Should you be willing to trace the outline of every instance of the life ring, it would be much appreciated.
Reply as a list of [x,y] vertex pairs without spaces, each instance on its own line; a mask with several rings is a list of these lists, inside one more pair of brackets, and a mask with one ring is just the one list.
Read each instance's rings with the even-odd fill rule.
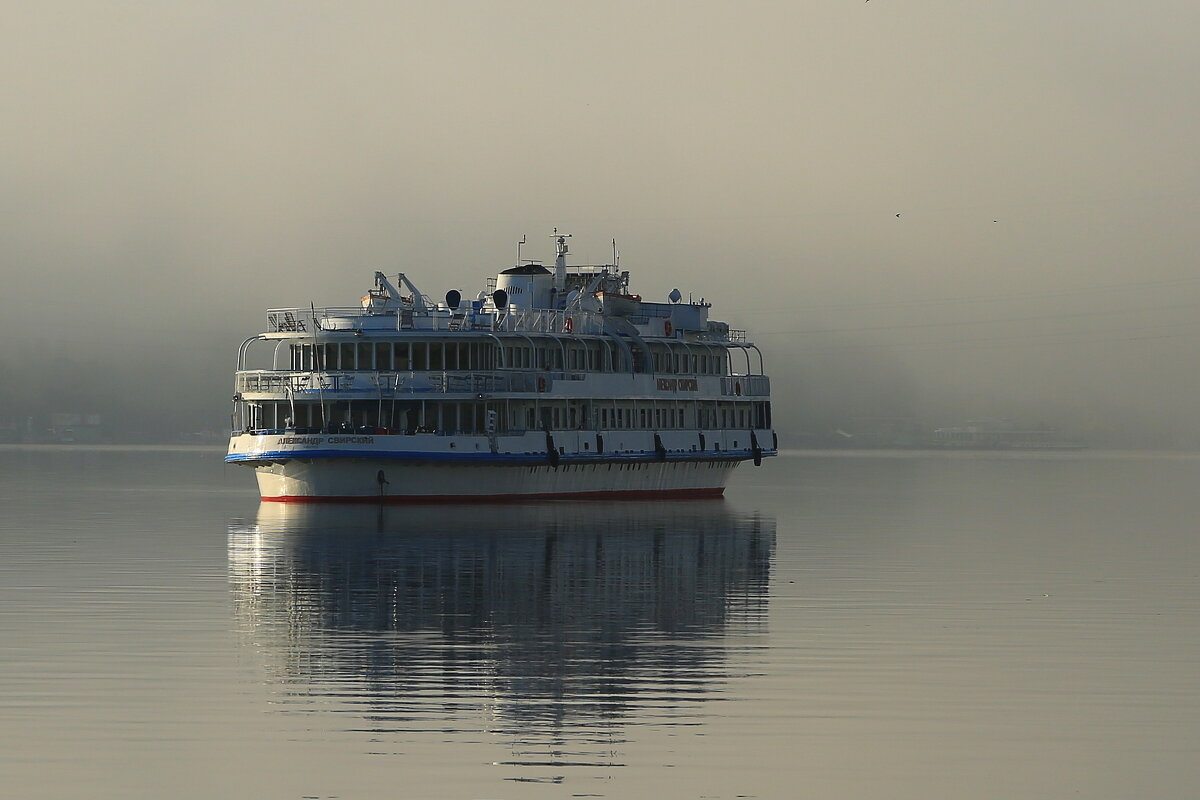
[[539,376],[537,384],[538,388],[538,392],[546,392],[546,380],[544,376]]
[[668,337],[672,336],[673,332],[672,323],[668,320],[664,320],[664,335]]
[[567,317],[564,324],[565,331],[570,334],[573,330],[573,318]]
[[740,381],[735,382],[734,388],[736,396],[742,396],[742,387]]

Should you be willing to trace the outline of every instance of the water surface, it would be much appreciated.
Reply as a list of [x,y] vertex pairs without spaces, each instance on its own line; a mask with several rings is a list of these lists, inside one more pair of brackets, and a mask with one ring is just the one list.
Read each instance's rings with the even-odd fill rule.
[[259,505],[248,472],[223,465],[215,449],[0,448],[0,782],[7,796],[28,798],[585,797],[1082,797],[1187,796],[1200,780],[1200,549],[1196,542],[1200,458],[1151,454],[791,454],[738,471],[724,501],[633,503],[572,502],[439,508]]

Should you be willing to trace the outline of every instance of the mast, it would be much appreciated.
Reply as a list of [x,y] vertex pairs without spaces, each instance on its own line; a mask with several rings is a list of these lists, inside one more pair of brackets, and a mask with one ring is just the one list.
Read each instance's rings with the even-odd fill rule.
[[571,238],[571,234],[560,234],[555,227],[553,237],[556,243],[556,254],[554,280],[555,300],[555,306],[557,307],[557,296],[564,293],[566,285],[566,267],[565,258],[569,249],[565,239]]

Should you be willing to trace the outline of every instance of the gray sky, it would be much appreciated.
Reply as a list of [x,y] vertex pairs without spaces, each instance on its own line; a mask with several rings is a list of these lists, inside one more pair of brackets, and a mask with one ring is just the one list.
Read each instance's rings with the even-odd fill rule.
[[[1016,2],[989,4],[887,0],[792,3],[320,3],[292,2],[54,2],[11,7],[0,35],[0,74],[4,75],[0,273],[8,300],[0,326],[18,371],[21,352],[72,349],[87,363],[136,373],[145,362],[160,376],[139,392],[172,400],[193,429],[223,425],[235,344],[262,326],[267,306],[354,303],[377,268],[410,273],[429,294],[481,288],[484,277],[511,263],[521,234],[531,237],[526,256],[551,258],[548,235],[553,225],[572,232],[578,259],[606,260],[614,237],[641,293],[655,298],[675,287],[715,301],[714,314],[752,332],[775,375],[780,426],[804,427],[831,414],[910,414],[950,422],[985,413],[1200,440],[1194,409],[1200,339],[1197,213],[1200,7],[1188,3]],[[155,386],[188,387],[185,400]]]

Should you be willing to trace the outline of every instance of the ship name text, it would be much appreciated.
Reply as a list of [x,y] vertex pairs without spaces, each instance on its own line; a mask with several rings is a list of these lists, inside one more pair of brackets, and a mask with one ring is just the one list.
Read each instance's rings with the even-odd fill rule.
[[291,445],[319,446],[323,444],[374,444],[376,439],[372,436],[284,436],[277,439],[276,446]]

